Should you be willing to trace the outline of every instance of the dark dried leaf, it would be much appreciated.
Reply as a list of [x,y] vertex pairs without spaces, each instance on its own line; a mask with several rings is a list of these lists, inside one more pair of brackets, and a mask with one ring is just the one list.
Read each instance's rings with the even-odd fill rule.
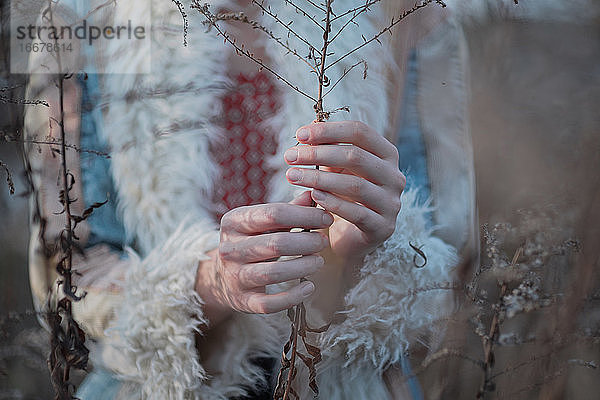
[[81,216],[75,215],[71,215],[72,220],[77,223],[78,223],[85,220],[92,214],[95,209],[99,208],[104,205],[108,202],[108,199],[102,202],[97,202],[91,205],[91,206],[84,210],[83,214]]

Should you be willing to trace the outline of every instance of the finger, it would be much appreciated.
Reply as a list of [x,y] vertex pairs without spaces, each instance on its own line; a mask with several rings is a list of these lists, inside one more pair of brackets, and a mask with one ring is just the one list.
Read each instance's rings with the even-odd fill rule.
[[385,214],[389,208],[388,200],[389,196],[383,188],[372,183],[358,176],[301,168],[292,168],[287,171],[287,177],[292,184],[318,189],[341,196],[353,201],[359,202],[378,213]]
[[249,264],[243,266],[239,273],[239,280],[241,285],[247,288],[253,288],[285,282],[306,277],[315,273],[324,265],[324,260],[321,256],[311,255],[284,261],[268,262]]
[[232,210],[224,215],[221,221],[221,229],[225,231],[231,230],[246,234],[258,234],[266,232],[282,230],[289,230],[293,228],[316,229],[322,229],[327,227],[333,223],[333,218],[327,213],[320,209],[292,204],[280,203],[272,203],[241,207]]
[[320,145],[316,146],[296,146],[289,149],[285,152],[284,157],[289,165],[313,165],[326,166],[341,169],[346,169],[353,173],[366,179],[375,184],[385,186],[397,184],[400,186],[399,172],[396,164],[388,162],[361,148],[356,146],[336,145]]
[[298,304],[307,299],[314,291],[315,286],[312,282],[308,281],[300,284],[287,291],[275,294],[252,293],[248,295],[246,302],[251,312],[265,314],[274,313],[285,310]]
[[225,260],[246,263],[260,262],[283,256],[311,255],[319,252],[326,248],[329,244],[328,239],[324,234],[317,232],[279,232],[247,237],[234,242],[228,241],[222,242],[219,248],[219,254]]
[[315,123],[300,128],[296,134],[299,143],[312,144],[351,143],[383,159],[392,160],[398,163],[398,152],[395,146],[364,123],[356,121],[345,121],[341,122],[327,122]]
[[310,192],[312,191],[308,190],[303,192],[303,193],[296,197],[291,201],[287,204],[292,204],[302,206],[311,206],[312,202],[311,196]]
[[388,221],[380,215],[376,213],[368,208],[353,202],[345,200],[326,192],[314,190],[312,196],[316,203],[332,213],[355,225],[359,229],[367,235],[365,242],[371,242],[373,238],[383,237],[389,234]]

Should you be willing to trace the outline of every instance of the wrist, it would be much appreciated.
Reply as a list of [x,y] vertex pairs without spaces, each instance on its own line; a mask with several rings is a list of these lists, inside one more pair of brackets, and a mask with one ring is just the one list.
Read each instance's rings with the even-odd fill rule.
[[344,284],[345,292],[347,292],[353,287],[357,284],[360,278],[360,271],[364,263],[364,258],[366,257],[366,253],[361,255],[354,255],[346,258],[341,261],[344,265],[343,270],[343,280]]
[[201,298],[203,302],[203,311],[205,319],[209,321],[209,327],[212,328],[224,321],[232,315],[233,311],[223,300],[222,291],[216,268],[217,258],[217,249],[207,252],[209,259],[199,261],[195,285],[195,290]]

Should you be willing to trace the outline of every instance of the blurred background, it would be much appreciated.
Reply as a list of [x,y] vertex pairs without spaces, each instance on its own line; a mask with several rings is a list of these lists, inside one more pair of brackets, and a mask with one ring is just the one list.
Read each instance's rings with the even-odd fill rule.
[[[538,313],[518,322],[519,326],[533,327],[542,323],[547,336],[563,335],[565,341],[575,325],[583,327],[587,338],[556,348],[522,343],[497,354],[496,369],[513,368],[515,373],[506,373],[495,381],[496,389],[485,398],[597,399],[600,392],[599,364],[579,365],[587,361],[598,363],[600,356],[598,261],[600,245],[600,46],[600,21],[529,22],[492,19],[468,25],[465,31],[470,50],[470,112],[480,224],[510,223],[514,228],[526,224],[521,233],[550,236],[553,244],[577,239],[579,251],[574,254],[558,254],[559,260],[549,279],[557,281],[551,289],[561,291],[565,298],[579,291],[578,300],[554,309],[553,327],[547,326],[547,315]],[[7,134],[11,137],[22,125],[22,105],[0,101],[0,160],[6,164],[14,179],[15,195],[10,195],[8,186],[0,184],[0,399],[49,399],[51,395],[46,363],[47,337],[37,323],[30,295],[27,268],[27,200],[19,194],[26,192],[19,144],[1,139]],[[470,363],[443,358],[421,374],[428,398],[475,398],[481,383],[481,372]],[[17,87],[13,90],[0,92],[3,98],[23,98],[25,76],[8,75],[7,1],[1,3],[0,88]],[[448,346],[482,358],[481,339],[473,332],[471,317],[464,317],[449,334]],[[570,366],[553,368],[553,355],[538,356],[541,364],[530,359],[548,350]],[[519,246],[518,239],[506,238],[507,253]],[[488,289],[491,298],[498,289],[493,278]],[[7,172],[0,168],[3,184]]]

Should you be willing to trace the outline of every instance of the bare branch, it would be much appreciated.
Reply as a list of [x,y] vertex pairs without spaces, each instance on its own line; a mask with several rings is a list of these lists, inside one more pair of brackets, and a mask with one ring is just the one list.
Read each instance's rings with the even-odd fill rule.
[[408,16],[412,14],[421,9],[426,7],[432,3],[440,4],[443,7],[447,6],[440,0],[423,0],[423,2],[416,5],[412,8],[403,12],[400,16],[393,18],[390,24],[385,28],[377,34],[352,50],[331,63],[324,69],[327,70],[335,65],[344,59],[358,51],[364,47],[375,41],[379,41],[379,38],[384,34],[391,31],[393,27],[394,27],[398,24]]
[[216,21],[237,21],[252,26],[253,29],[260,30],[282,47],[289,53],[294,55],[301,61],[305,63],[313,72],[317,73],[316,67],[310,63],[308,59],[299,54],[297,50],[291,47],[287,41],[283,42],[281,38],[277,37],[271,30],[256,21],[251,19],[242,12],[234,13],[227,12],[229,13],[221,13],[214,15]]
[[330,43],[329,38],[329,34],[331,31],[332,0],[327,0],[326,6],[327,10],[325,21],[326,25],[325,31],[323,35],[323,47],[321,51],[320,62],[320,70],[318,76],[319,80],[318,93],[318,99],[315,108],[317,116],[317,121],[323,122],[328,119],[328,114],[324,113],[323,102],[323,88],[330,83],[329,79],[325,74],[326,60],[328,53],[328,47]]
[[5,170],[7,177],[6,179],[10,194],[13,195],[15,192],[15,188],[14,181],[13,181],[11,173],[7,165],[1,159],[0,162],[0,167],[1,167]]
[[188,24],[189,26],[188,17],[185,11],[184,6],[179,0],[170,0],[177,6],[178,10],[181,15],[183,23],[183,46],[187,46]]
[[369,6],[376,3],[380,1],[381,0],[375,0],[364,5],[359,9],[355,9],[353,16],[345,22],[343,26],[341,27],[330,41],[332,43],[338,38],[347,27],[351,24],[356,24],[356,19],[363,13],[369,10]]
[[323,31],[325,31],[325,28],[316,20],[314,16],[312,16],[307,12],[289,0],[284,0],[286,4],[290,5],[292,7],[296,10],[296,12],[303,16],[307,18]]
[[[3,139],[8,143],[14,142],[15,143],[29,144],[44,145],[62,145],[60,139],[52,137],[49,137],[43,140],[39,139],[22,139],[17,137],[5,135]],[[110,154],[105,152],[81,148],[73,144],[65,143],[65,147],[68,149],[74,150],[79,153],[87,153],[96,155],[101,157],[110,158]]]
[[291,27],[291,23],[286,24],[279,18],[277,14],[271,11],[270,7],[265,7],[262,2],[260,2],[257,0],[252,0],[252,3],[259,7],[263,13],[269,16],[275,20],[279,24],[291,34],[303,42],[311,49],[317,48],[309,42],[309,41],[300,35],[294,30]]
[[1,95],[0,96],[0,103],[16,104],[23,105],[42,105],[48,107],[49,107],[49,105],[46,101],[40,100],[17,99],[11,98]]
[[345,12],[339,15],[338,15],[332,19],[332,23],[339,19],[351,14],[356,13],[356,12],[361,10],[362,9],[367,8],[381,1],[382,0],[368,0],[364,5],[356,7]]
[[319,5],[312,0],[306,0],[309,4],[321,11],[321,12],[325,13],[328,11],[325,8],[320,5]]
[[217,21],[214,14],[211,13],[208,5],[199,3],[199,0],[194,0],[190,7],[197,10],[207,18],[206,24],[209,25],[209,30],[212,26],[217,30],[218,34],[223,37],[225,42],[229,43],[236,51],[238,55],[243,55],[255,63],[275,76],[279,80],[283,82],[292,89],[303,96],[315,102],[317,101],[314,97],[300,89],[280,74],[275,71],[252,53],[244,48],[237,44],[235,40],[231,38],[229,34],[218,26]]

